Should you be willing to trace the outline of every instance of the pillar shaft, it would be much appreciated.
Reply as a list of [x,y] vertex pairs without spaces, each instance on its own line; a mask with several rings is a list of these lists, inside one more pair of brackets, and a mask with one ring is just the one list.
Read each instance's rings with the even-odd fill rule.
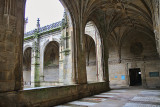
[[64,19],[62,21],[62,34],[61,38],[60,51],[60,67],[59,71],[60,69],[59,78],[59,82],[62,82],[67,85],[75,84],[75,75],[73,71],[73,67],[72,63],[73,59],[72,54],[72,48],[71,39],[72,31],[72,27],[68,25],[69,21],[68,23],[69,17],[68,18],[67,13],[64,13]]
[[82,25],[79,25],[77,29],[75,29],[75,43],[74,41],[75,45],[75,49],[76,49],[75,51],[76,65],[77,81],[78,84],[83,84],[87,83],[87,79],[86,68],[86,59],[85,50],[85,46],[84,39],[85,41],[84,28],[83,29]]
[[160,2],[159,0],[155,0],[151,2],[153,2],[153,5],[154,9],[152,10],[154,10],[152,15],[154,16],[153,19],[154,30],[156,43],[157,49],[157,51],[159,54],[160,57],[160,20],[159,22],[160,18],[160,10],[159,12],[160,4],[159,6]]
[[38,36],[39,35],[35,34],[35,38],[33,43],[32,46],[33,44],[32,48],[33,46],[32,53],[32,59],[31,64],[32,62],[31,71],[31,85],[32,87],[36,87],[40,86],[40,56],[39,43]]
[[21,1],[5,1],[1,0],[0,7],[1,11],[0,12],[0,92],[4,92],[18,90],[22,89],[22,82],[23,78],[22,73],[22,68],[23,50],[23,46],[24,28],[23,30],[24,22],[24,14],[25,0]]

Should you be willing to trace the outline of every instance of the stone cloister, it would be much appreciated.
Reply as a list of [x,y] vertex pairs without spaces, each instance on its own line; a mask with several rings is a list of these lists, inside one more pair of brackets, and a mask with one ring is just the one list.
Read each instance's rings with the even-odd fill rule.
[[[72,62],[71,57],[72,53],[70,52],[72,51],[71,47],[71,37],[66,34],[66,28],[68,28],[68,24],[69,22],[66,23],[67,26],[61,26],[65,23],[63,22],[68,19],[69,19],[67,16],[65,20],[65,13],[64,18],[62,22],[58,22],[42,27],[40,27],[34,30],[27,32],[24,37],[23,56],[23,81],[25,88],[48,86],[54,86],[67,84],[76,84],[72,81],[68,81],[68,77],[64,77],[68,75],[73,79],[72,74],[67,73],[67,74],[65,72],[66,68],[67,69],[72,72],[72,68],[71,66]],[[86,27],[85,31],[85,35],[86,59],[87,81],[90,82],[98,82],[103,81],[103,72],[102,67],[103,69],[101,42],[98,31],[96,27],[93,23],[94,22],[89,22]],[[39,29],[38,35],[38,45],[37,47],[39,51],[36,51],[37,53],[34,50],[36,38],[35,37],[37,34],[37,29]],[[34,83],[39,82],[39,86],[38,86]],[[38,61],[38,62],[33,61],[37,58]],[[39,80],[37,82],[36,78],[38,76]],[[35,54],[39,55],[36,57]],[[37,75],[36,73],[38,71]],[[39,66],[36,65],[38,64]]]
[[160,0],[60,0],[65,9],[64,20],[40,28],[39,20],[37,23],[37,28],[34,30],[24,34],[25,12],[25,4],[26,0],[0,0],[0,107],[49,107],[96,94],[110,90],[110,86],[124,86],[141,85],[146,88],[160,88],[160,59],[159,61],[160,49],[160,5]]

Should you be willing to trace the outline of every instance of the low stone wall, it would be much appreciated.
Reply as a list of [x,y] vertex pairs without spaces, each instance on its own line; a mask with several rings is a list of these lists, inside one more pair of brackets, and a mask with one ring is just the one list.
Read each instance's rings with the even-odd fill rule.
[[109,90],[109,86],[108,83],[104,82],[100,82],[98,83],[94,83],[78,85],[62,86],[54,87],[50,87],[31,89],[23,90],[15,92],[0,93],[0,107],[48,107],[56,105],[61,104],[78,99],[96,94],[107,91]]

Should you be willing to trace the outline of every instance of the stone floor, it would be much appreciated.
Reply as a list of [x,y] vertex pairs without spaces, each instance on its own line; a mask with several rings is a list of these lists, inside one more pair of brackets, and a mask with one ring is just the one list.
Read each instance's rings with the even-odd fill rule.
[[106,92],[100,94],[85,98],[75,101],[67,103],[63,105],[59,105],[55,107],[160,107],[160,90],[156,89],[155,90],[151,89],[144,89],[140,87],[130,87],[128,88],[116,88],[110,91]]

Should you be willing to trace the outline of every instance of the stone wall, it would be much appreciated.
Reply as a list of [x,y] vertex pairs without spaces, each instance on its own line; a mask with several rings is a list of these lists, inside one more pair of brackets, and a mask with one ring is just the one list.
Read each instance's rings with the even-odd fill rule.
[[86,67],[87,73],[87,81],[90,82],[94,82],[95,81],[96,83],[97,79],[97,70],[95,65],[91,65]]
[[[155,88],[156,88],[160,87],[160,82],[159,84],[160,79],[159,75],[158,77],[151,77],[150,74],[152,72],[159,72],[160,75],[159,69],[160,63],[160,61],[158,60],[151,60],[149,61],[140,61],[132,62],[117,64],[109,64],[109,73],[110,85],[113,86],[129,86],[130,84],[129,70],[132,69],[136,68],[140,68],[141,72],[142,84],[144,87]],[[124,80],[123,77],[123,76],[125,76]]]
[[44,70],[44,81],[51,81],[49,82],[53,81],[51,82],[55,81],[59,81],[59,66],[57,67],[52,66],[48,67],[45,67]]
[[69,101],[72,101],[78,99],[96,94],[109,90],[109,88],[105,82],[100,82],[102,83],[96,83],[80,85],[76,85],[62,86],[57,87],[41,88],[34,89],[22,90],[15,92],[4,93],[0,93],[0,107],[48,107],[56,105],[65,103]]
[[148,87],[155,88],[159,88],[160,86],[160,81],[159,83],[160,79],[160,76],[158,78],[157,76],[155,77],[150,75],[151,72],[159,72],[160,75],[160,72],[160,61],[158,60],[152,60],[154,61],[149,61],[145,63],[145,69],[144,67],[146,74],[145,72],[146,76],[145,74],[146,78],[146,86]]
[[[131,33],[123,40],[121,48],[121,52],[119,54],[117,46],[116,46],[112,43],[113,42],[109,43],[110,48],[109,51],[109,71],[110,85],[113,86],[117,85],[120,86],[129,86],[130,84],[129,70],[131,69],[140,68],[141,72],[142,84],[144,87],[159,87],[160,85],[160,83],[157,81],[160,81],[160,75],[157,76],[159,77],[150,77],[150,72],[156,72],[160,73],[159,68],[160,63],[156,49],[155,40],[153,40],[148,36],[146,34],[139,32],[135,31]],[[119,61],[120,58],[120,63]]]
[[127,72],[126,65],[124,64],[109,64],[109,75],[110,85],[113,86],[117,85],[120,86],[127,86],[128,84],[127,80],[126,82],[127,79],[124,80],[120,77],[124,76],[127,77],[126,70]]
[[23,70],[23,79],[24,85],[30,85],[31,79],[31,70],[27,71]]

